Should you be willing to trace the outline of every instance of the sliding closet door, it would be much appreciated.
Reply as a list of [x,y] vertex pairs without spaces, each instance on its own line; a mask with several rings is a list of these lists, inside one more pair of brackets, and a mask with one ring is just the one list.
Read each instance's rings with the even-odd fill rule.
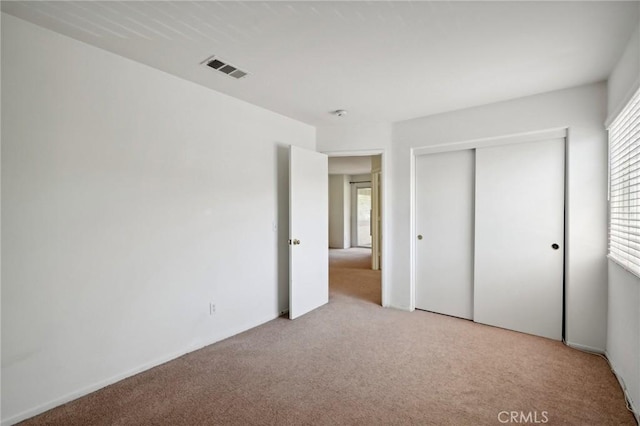
[[472,319],[473,259],[473,232],[474,212],[473,205],[474,183],[474,154],[472,150],[465,150],[426,155],[416,157],[416,242],[416,275],[415,304],[416,308],[468,319]]
[[564,226],[564,139],[552,140],[476,149],[475,250],[474,293],[474,321],[559,340],[562,336]]

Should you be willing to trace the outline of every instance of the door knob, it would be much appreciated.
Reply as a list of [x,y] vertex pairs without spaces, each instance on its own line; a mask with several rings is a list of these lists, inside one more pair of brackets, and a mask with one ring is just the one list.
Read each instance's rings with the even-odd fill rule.
[[293,245],[300,245],[300,240],[296,239],[293,240]]
[[557,243],[553,243],[551,246],[552,249],[557,250],[559,249],[559,245]]
[[423,237],[420,233],[417,237],[418,240],[422,240],[423,238]]

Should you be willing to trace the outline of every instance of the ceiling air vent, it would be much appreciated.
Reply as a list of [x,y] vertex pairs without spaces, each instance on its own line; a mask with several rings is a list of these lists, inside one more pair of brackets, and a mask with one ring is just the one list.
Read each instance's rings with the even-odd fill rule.
[[249,74],[245,71],[241,70],[234,66],[226,62],[215,56],[212,56],[205,60],[202,64],[234,78],[239,79],[244,77]]

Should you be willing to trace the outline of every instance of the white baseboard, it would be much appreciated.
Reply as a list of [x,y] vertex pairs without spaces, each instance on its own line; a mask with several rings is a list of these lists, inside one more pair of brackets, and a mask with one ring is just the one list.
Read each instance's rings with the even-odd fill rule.
[[606,359],[623,392],[625,397],[628,402],[631,409],[636,422],[640,425],[640,411],[638,406],[633,400],[629,394],[625,383],[623,378],[618,374],[616,366],[613,363],[606,350],[604,350],[583,345],[565,342],[566,345],[575,349],[596,354],[603,355]]
[[622,389],[626,399],[628,402],[637,423],[640,425],[640,408],[637,404],[631,397],[628,392],[626,385],[623,378],[618,374],[618,370],[614,364],[606,351],[604,354],[609,364],[614,375],[618,381]]
[[390,304],[390,305],[386,306],[389,308],[404,311],[409,312],[413,311],[409,308],[411,307],[407,307]]
[[279,314],[274,317],[265,319],[248,328],[240,330],[232,330],[228,336],[215,338],[203,344],[194,345],[183,350],[175,352],[171,354],[163,356],[122,373],[69,393],[63,396],[24,411],[6,419],[2,419],[0,426],[10,426],[45,412],[49,410],[84,396],[125,379],[185,355],[226,339],[263,324],[279,317]]
[[7,426],[12,425],[74,400],[132,376],[144,371],[160,365],[177,358],[187,353],[192,352],[215,342],[211,342],[202,346],[190,348],[183,352],[178,352],[162,357],[141,365],[135,368],[67,394],[63,396],[22,412],[7,419],[2,420],[2,426]]
[[572,343],[568,341],[564,343],[568,346],[582,351],[605,355],[605,350],[600,348],[597,348],[579,344]]

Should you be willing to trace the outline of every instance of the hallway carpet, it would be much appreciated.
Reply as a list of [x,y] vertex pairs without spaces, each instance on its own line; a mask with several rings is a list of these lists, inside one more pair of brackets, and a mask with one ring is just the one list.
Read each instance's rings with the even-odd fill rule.
[[280,318],[127,379],[29,420],[28,425],[427,425],[498,425],[513,422],[513,414],[520,423],[559,425],[635,425],[634,417],[626,408],[622,391],[604,359],[569,348],[559,342],[422,311],[412,313],[380,307],[380,272],[369,270],[369,249],[331,250],[330,303],[294,321]]

